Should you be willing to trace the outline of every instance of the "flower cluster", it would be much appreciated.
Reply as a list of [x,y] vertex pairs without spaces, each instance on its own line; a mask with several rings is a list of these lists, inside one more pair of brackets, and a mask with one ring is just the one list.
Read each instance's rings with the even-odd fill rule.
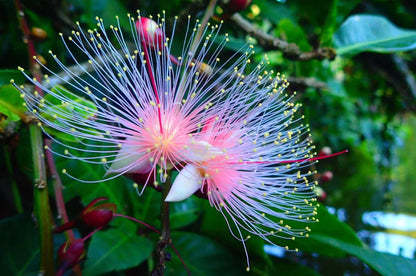
[[[75,67],[69,69],[51,52],[53,58],[62,70],[60,75],[40,64],[47,74],[43,80],[33,79],[21,69],[30,81],[44,91],[43,96],[23,86],[18,86],[29,110],[36,116],[45,132],[56,142],[64,146],[64,150],[56,154],[94,164],[102,164],[106,169],[105,180],[129,173],[147,173],[149,178],[144,185],[162,185],[170,170],[179,171],[166,200],[179,201],[187,198],[197,191],[203,193],[209,201],[238,231],[233,235],[244,242],[242,228],[269,241],[271,236],[290,238],[308,235],[309,228],[295,229],[290,226],[290,221],[313,221],[316,214],[314,189],[315,183],[307,181],[312,172],[308,170],[313,154],[308,126],[302,123],[302,117],[295,115],[301,104],[292,103],[293,97],[285,94],[284,90],[288,85],[285,77],[267,69],[268,61],[267,57],[255,65],[253,60],[254,48],[251,41],[231,55],[223,49],[229,41],[229,36],[219,34],[220,24],[202,26],[198,20],[193,23],[189,16],[185,36],[175,37],[177,18],[167,27],[164,13],[154,19],[141,17],[140,12],[137,18],[128,15],[132,32],[123,33],[119,24],[110,27],[111,32],[107,32],[102,19],[97,18],[97,28],[86,32],[80,28],[66,39],[62,35],[62,40]],[[56,133],[67,133],[72,139],[53,138]],[[102,180],[75,179],[86,182],[101,182]],[[70,171],[63,170],[67,176],[75,178]],[[80,63],[81,58],[88,60],[88,65]],[[131,36],[132,43],[127,42],[126,36]],[[84,57],[75,56],[74,49]]]

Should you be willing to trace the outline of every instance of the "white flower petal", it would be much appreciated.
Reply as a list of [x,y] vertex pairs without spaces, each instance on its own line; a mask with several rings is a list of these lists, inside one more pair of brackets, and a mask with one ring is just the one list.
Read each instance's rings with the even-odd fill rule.
[[127,139],[119,152],[109,168],[107,170],[106,175],[114,173],[146,173],[150,171],[152,167],[151,163],[149,161],[145,156],[146,154],[144,150],[140,147],[136,145],[132,139]]
[[212,146],[212,145],[205,141],[200,140],[190,144],[188,147],[188,153],[186,159],[186,161],[191,162],[200,162],[207,161],[215,157],[216,156],[220,155],[223,153],[217,148]]
[[203,176],[201,174],[198,167],[194,165],[188,164],[182,169],[176,178],[165,200],[165,201],[170,202],[175,202],[183,200],[189,197],[202,187]]

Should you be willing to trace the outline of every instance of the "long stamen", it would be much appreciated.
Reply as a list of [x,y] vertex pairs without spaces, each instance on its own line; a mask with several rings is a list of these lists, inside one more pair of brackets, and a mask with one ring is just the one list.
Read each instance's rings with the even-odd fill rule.
[[337,156],[348,152],[348,150],[343,150],[343,151],[328,155],[311,158],[301,159],[292,160],[274,161],[253,161],[233,162],[226,162],[229,164],[287,164],[300,162],[309,161],[313,161],[325,159]]
[[148,69],[151,82],[156,98],[156,102],[157,106],[158,116],[160,131],[161,134],[163,134],[163,132],[161,116],[160,102],[159,95],[157,89],[155,80],[152,68],[151,69],[150,61],[147,49],[147,47],[144,41],[142,41],[142,48],[143,46],[145,56],[147,69]]

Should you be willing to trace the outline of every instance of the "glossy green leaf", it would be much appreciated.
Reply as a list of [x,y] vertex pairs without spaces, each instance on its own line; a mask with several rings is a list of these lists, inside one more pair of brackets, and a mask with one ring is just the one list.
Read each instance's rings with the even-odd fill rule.
[[416,48],[416,30],[408,30],[399,28],[394,25],[387,19],[385,17],[373,15],[360,14],[351,16],[345,21],[334,35],[333,37],[337,52],[340,55],[354,55],[364,51],[370,51],[383,53],[387,53],[412,50]]
[[[153,243],[148,239],[137,234],[137,224],[127,220],[123,220],[114,227],[107,230],[100,231],[94,234],[89,245],[83,274],[88,275],[98,275],[109,272],[122,270],[136,266],[148,258],[149,258],[153,250]],[[115,218],[120,221],[123,218]]]
[[[207,237],[193,233],[179,232],[174,232],[172,235],[172,242],[192,274],[193,275],[242,275],[245,271],[246,266],[245,261],[245,256],[243,255],[234,254],[221,244]],[[186,270],[173,251],[170,249],[174,260],[168,264],[167,269],[168,275],[187,275]]]
[[[207,200],[200,200],[204,211],[202,219],[202,224],[200,227],[200,232],[228,247],[228,248],[232,248],[235,253],[241,256],[244,256],[244,250],[243,243],[235,238],[231,233],[228,225],[222,214],[213,207],[210,206]],[[269,261],[267,256],[263,248],[265,243],[262,239],[256,236],[252,235],[252,237],[245,242],[246,247],[250,258],[257,258],[265,262]],[[238,233],[235,228],[235,226],[231,224],[230,226],[234,233]],[[243,232],[244,238],[246,238],[248,234]]]
[[13,121],[17,121],[26,116],[24,113],[27,109],[23,105],[24,101],[21,97],[21,93],[12,85],[5,85],[0,87],[0,112],[6,116]]
[[307,39],[307,37],[303,29],[296,23],[288,19],[283,19],[279,22],[278,26],[279,28],[278,30],[280,31],[276,34],[278,37],[279,33],[283,33],[289,43],[296,43],[302,51],[310,51],[312,48]]
[[0,86],[6,85],[9,84],[11,79],[13,79],[16,83],[20,84],[24,83],[26,79],[20,71],[16,69],[0,69]]
[[39,271],[40,251],[39,234],[34,222],[29,214],[25,214],[7,218],[0,221],[0,233],[1,237],[0,242],[1,253],[0,262],[0,270],[2,275],[38,275]]
[[[45,112],[41,113],[41,116],[47,120],[53,122],[59,117],[66,119],[72,120],[76,120],[76,117],[86,119],[94,117],[97,110],[97,108],[94,103],[86,99],[77,96],[62,86],[58,85],[51,89],[52,92],[68,100],[65,102],[51,94],[47,94],[44,99],[48,104]],[[72,142],[79,142],[79,139],[78,139],[72,135],[58,131],[50,127],[45,126],[44,128],[46,132],[61,139],[62,140]]]
[[315,216],[318,222],[307,223],[286,221],[284,224],[289,224],[292,228],[301,229],[308,227],[311,229],[308,238],[295,238],[295,240],[273,239],[272,241],[281,246],[288,246],[291,250],[297,248],[301,251],[318,253],[322,255],[333,257],[343,257],[346,253],[343,248],[331,246],[322,243],[319,239],[315,239],[315,236],[320,236],[330,237],[355,246],[362,246],[362,243],[353,230],[349,226],[342,222],[336,217],[328,212],[328,210],[322,205],[317,207],[317,215]]
[[200,209],[199,202],[195,197],[191,197],[184,201],[171,204],[170,219],[170,225],[172,229],[180,228],[188,225],[197,220],[200,214]]
[[342,241],[338,239],[332,237],[324,236],[317,234],[315,237],[315,239],[323,243],[333,247],[342,248],[346,252],[360,259],[364,262],[370,266],[379,273],[383,275],[400,275],[404,276],[411,275],[416,275],[416,261],[386,253],[378,252],[367,247],[362,247],[350,244]]

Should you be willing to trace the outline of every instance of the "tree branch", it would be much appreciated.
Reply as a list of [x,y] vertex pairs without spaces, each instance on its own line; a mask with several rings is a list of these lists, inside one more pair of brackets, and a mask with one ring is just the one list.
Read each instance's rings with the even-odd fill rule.
[[257,28],[239,14],[232,15],[231,20],[247,33],[257,39],[260,45],[261,45],[267,50],[278,50],[283,52],[284,57],[293,60],[300,60],[302,61],[314,59],[322,60],[324,59],[333,60],[337,54],[333,48],[319,48],[315,50],[308,52],[302,52],[296,44],[285,41],[268,34]]

